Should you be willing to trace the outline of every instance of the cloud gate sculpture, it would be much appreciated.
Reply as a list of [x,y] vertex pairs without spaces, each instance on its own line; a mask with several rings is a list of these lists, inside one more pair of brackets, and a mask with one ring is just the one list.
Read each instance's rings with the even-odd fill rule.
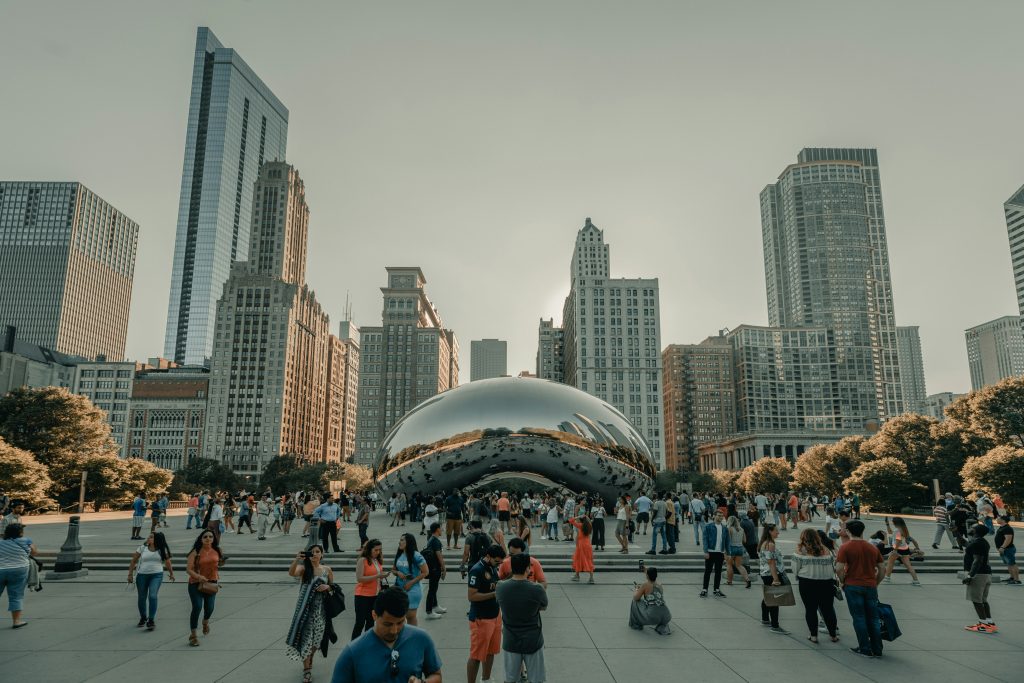
[[576,491],[596,492],[609,503],[623,492],[634,492],[650,486],[656,471],[652,455],[641,435],[628,419],[606,402],[568,385],[532,378],[499,378],[473,382],[437,395],[421,403],[398,422],[382,443],[374,468],[378,490],[388,495],[396,491],[432,493],[453,488],[462,488],[505,475],[555,482]]

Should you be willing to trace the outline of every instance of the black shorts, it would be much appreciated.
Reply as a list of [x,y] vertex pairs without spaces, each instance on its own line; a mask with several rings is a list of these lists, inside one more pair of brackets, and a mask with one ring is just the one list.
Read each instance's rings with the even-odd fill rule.
[[911,554],[911,550],[908,548],[904,549],[897,549],[896,551],[899,556],[908,556]]
[[498,517],[499,521],[510,521],[510,511],[498,511]]
[[649,523],[650,519],[649,512],[638,512],[636,521],[639,525],[639,523]]
[[311,519],[312,515],[303,514],[302,516],[303,520],[307,522],[311,521]]

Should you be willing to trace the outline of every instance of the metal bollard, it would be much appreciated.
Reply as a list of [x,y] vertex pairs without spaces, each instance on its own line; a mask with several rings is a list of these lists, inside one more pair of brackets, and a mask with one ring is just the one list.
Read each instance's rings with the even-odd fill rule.
[[309,537],[304,550],[308,550],[315,544],[320,544],[320,527],[321,521],[318,519],[314,519],[310,521]]
[[80,516],[75,515],[70,518],[67,536],[56,558],[54,569],[46,574],[46,580],[60,580],[88,576],[88,569],[83,568],[83,556],[82,547],[79,540]]

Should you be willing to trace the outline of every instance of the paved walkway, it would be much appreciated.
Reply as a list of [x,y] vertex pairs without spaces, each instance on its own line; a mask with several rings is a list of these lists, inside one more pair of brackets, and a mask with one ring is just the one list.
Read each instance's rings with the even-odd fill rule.
[[[553,574],[550,590],[551,605],[544,617],[549,682],[585,681],[589,683],[680,680],[735,681],[926,681],[930,680],[1021,681],[1024,675],[1024,588],[993,585],[992,602],[1000,632],[986,637],[961,630],[974,613],[954,575],[923,575],[924,588],[913,588],[904,573],[881,589],[882,599],[894,605],[904,636],[888,646],[883,660],[865,660],[847,651],[855,641],[845,603],[839,603],[841,643],[812,645],[805,638],[801,606],[783,609],[782,623],[793,635],[773,635],[759,624],[759,590],[727,586],[727,599],[698,599],[698,574],[665,575],[666,597],[675,618],[671,637],[631,630],[626,626],[633,575],[598,574],[596,587],[571,583],[567,574]],[[281,575],[265,572],[227,573],[209,634],[198,649],[187,647],[188,602],[183,583],[163,585],[155,632],[136,629],[135,592],[124,590],[124,572],[95,572],[86,580],[46,583],[43,592],[26,596],[25,616],[32,624],[18,632],[0,627],[0,681],[204,682],[209,681],[299,681],[302,667],[284,657],[283,641],[294,606],[297,589],[282,567]],[[454,574],[440,589],[441,602],[451,610],[443,620],[422,622],[440,649],[447,681],[463,681],[468,646],[465,589]],[[91,519],[86,515],[81,536],[88,548],[125,549],[126,557],[137,543],[129,541],[126,519]],[[248,534],[224,537],[227,550],[266,547],[277,551],[299,547],[302,538],[275,536],[261,543]],[[29,533],[41,546],[52,549],[64,539],[65,526],[31,518]],[[172,517],[168,535],[177,557],[182,558],[195,532],[184,532],[184,517]],[[377,513],[370,528],[392,549],[401,528],[391,529]],[[340,647],[334,647],[327,658],[317,657],[314,669],[316,680],[327,681]],[[349,610],[335,624],[343,642],[347,640],[353,616]],[[353,549],[355,532],[342,531],[342,548]],[[911,529],[930,545],[930,524]],[[500,658],[495,667],[495,680],[501,680]],[[339,576],[341,584],[351,585],[349,577]]]

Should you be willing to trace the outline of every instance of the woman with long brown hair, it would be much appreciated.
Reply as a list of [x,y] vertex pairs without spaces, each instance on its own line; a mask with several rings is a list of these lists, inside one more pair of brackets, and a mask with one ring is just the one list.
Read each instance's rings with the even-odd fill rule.
[[315,543],[308,550],[297,553],[289,568],[289,576],[300,578],[300,590],[298,600],[286,642],[286,654],[290,659],[303,661],[303,683],[312,682],[313,654],[321,648],[325,657],[329,640],[333,632],[328,625],[329,621],[324,601],[325,594],[332,592],[333,572],[330,567],[322,564],[323,548]]
[[373,625],[372,610],[374,602],[382,587],[387,587],[386,583],[387,577],[391,572],[384,568],[382,558],[382,542],[378,539],[370,539],[363,546],[355,568],[356,585],[354,591],[354,600],[355,622],[351,636],[353,640],[358,637],[365,631],[371,629]]
[[[759,573],[764,585],[779,586],[785,582],[784,566],[782,553],[777,549],[776,540],[779,534],[779,529],[774,523],[763,524],[763,531],[758,545]],[[779,623],[779,606],[768,606],[762,598],[761,605],[761,621],[763,625],[770,626],[771,632],[782,635],[789,635],[788,631],[782,628]]]
[[578,530],[573,558],[573,569],[575,573],[571,580],[579,581],[581,572],[589,573],[588,584],[594,584],[594,573],[593,548],[591,543],[592,525],[588,516],[584,513],[577,518],[568,520],[570,524]]
[[808,640],[814,643],[818,643],[818,615],[819,611],[824,621],[832,642],[838,642],[837,619],[834,604],[836,579],[834,565],[834,556],[824,544],[817,530],[805,528],[801,533],[798,545],[792,559],[793,571],[797,578],[800,597],[805,609],[805,618],[810,634]]
[[212,530],[204,529],[196,540],[186,559],[186,570],[189,576],[188,591],[191,603],[189,646],[200,646],[196,633],[201,610],[203,615],[202,631],[205,636],[210,632],[209,622],[215,607],[216,595],[219,590],[219,568],[223,563],[223,557],[217,537]]

